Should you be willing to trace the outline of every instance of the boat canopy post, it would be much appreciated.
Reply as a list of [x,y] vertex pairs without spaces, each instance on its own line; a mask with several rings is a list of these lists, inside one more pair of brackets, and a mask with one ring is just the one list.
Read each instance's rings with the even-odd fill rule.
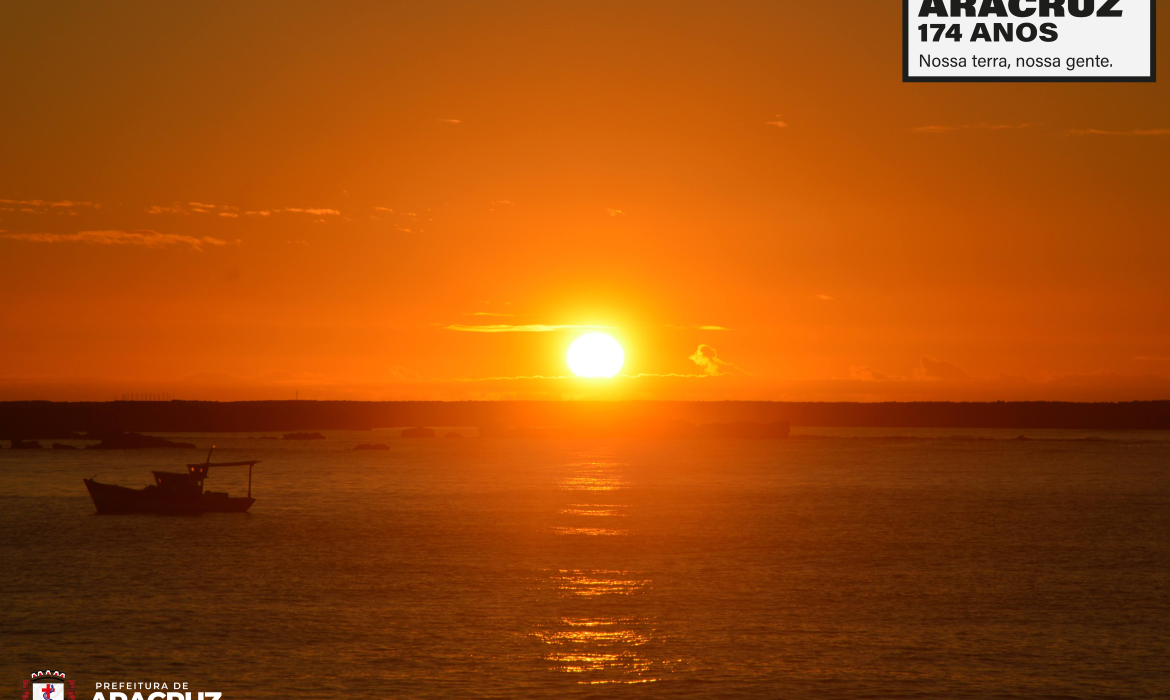
[[249,460],[251,461],[229,462],[224,462],[216,463],[208,461],[200,464],[188,464],[188,474],[198,477],[198,483],[202,487],[203,481],[211,467],[238,467],[249,466],[248,479],[248,498],[251,498],[251,487],[253,467],[261,460]]

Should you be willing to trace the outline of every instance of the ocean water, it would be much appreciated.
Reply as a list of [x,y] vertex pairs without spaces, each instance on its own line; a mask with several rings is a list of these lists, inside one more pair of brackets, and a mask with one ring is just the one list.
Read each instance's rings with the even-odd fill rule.
[[[0,674],[16,698],[20,680],[45,667],[65,671],[89,700],[98,682],[187,682],[189,690],[222,692],[224,699],[389,697],[393,698],[1150,698],[1170,696],[1170,434],[1024,431],[1032,440],[1013,440],[1021,431],[802,430],[785,441],[690,441],[399,439],[395,431],[331,432],[318,443],[251,439],[243,435],[180,435],[201,451],[0,451]],[[201,460],[212,443],[219,461],[257,459],[251,513],[194,517],[96,516],[81,478],[139,487],[151,471]],[[222,469],[207,486],[242,494],[247,470]],[[354,444],[387,442],[387,451],[353,451]]]

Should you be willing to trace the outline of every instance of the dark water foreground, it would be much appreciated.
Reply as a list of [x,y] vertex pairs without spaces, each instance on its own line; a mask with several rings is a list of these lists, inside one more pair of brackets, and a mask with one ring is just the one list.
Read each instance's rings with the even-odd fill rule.
[[[764,441],[400,440],[388,432],[328,433],[329,440],[305,443],[187,434],[183,441],[220,446],[217,459],[259,459],[250,515],[95,517],[81,478],[142,486],[155,469],[187,462],[193,451],[0,451],[0,675],[16,687],[32,670],[60,669],[78,680],[79,698],[93,698],[94,681],[187,681],[191,689],[222,691],[225,698],[479,697],[1036,698],[1166,697],[1170,682],[1170,433],[1100,433],[1029,433],[1049,440],[1017,441],[995,431],[914,431],[921,439],[879,439],[877,431],[835,431],[836,437]],[[226,473],[208,487],[243,490],[243,475]],[[385,441],[390,450],[352,451],[347,447]]]

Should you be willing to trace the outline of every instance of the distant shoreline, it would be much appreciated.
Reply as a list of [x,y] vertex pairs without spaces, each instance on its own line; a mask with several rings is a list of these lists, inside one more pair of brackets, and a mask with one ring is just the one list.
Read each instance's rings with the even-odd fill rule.
[[966,428],[1136,430],[1170,430],[1170,400],[1105,403],[1041,402],[899,402],[875,403],[726,401],[626,401],[622,402],[566,401],[243,401],[174,401],[57,402],[43,401],[0,402],[0,439],[54,439],[77,433],[119,431],[154,432],[213,432],[358,430],[402,426],[454,426],[506,428],[552,428],[568,426],[626,426],[678,421],[696,424],[787,421],[794,427]]

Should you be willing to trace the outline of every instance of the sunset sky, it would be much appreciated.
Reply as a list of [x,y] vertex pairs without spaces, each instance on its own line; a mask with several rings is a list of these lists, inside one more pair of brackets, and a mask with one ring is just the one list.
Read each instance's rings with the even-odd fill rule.
[[[1170,399],[1170,93],[1160,84],[902,84],[900,2],[830,4],[769,1],[722,3],[660,2],[8,3],[0,19],[0,399],[108,400],[125,392],[166,392],[189,399],[349,399],[584,398],[829,400]],[[614,379],[570,379],[565,352],[577,335],[601,329],[623,344],[626,365]]]

